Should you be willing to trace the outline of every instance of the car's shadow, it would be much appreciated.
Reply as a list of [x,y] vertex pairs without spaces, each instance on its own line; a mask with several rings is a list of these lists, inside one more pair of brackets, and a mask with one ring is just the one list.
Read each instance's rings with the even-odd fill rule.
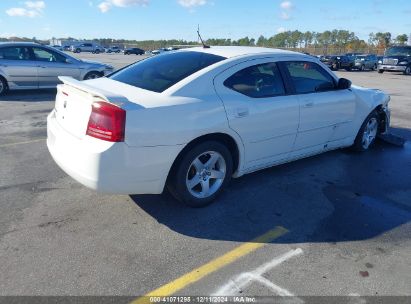
[[57,90],[55,89],[39,89],[37,90],[15,90],[9,91],[4,95],[0,97],[0,101],[15,102],[51,102],[55,101]]
[[[286,243],[311,242],[336,242],[362,240],[375,237],[411,221],[411,146],[408,142],[403,149],[379,141],[372,150],[365,153],[355,153],[344,150],[336,151],[268,169],[233,180],[230,186],[220,198],[212,205],[202,209],[191,209],[177,202],[167,193],[160,196],[152,195],[139,195],[131,196],[134,202],[160,223],[165,225],[174,231],[194,238],[234,241],[248,241],[277,226],[288,228],[289,232],[275,242]],[[411,131],[407,129],[397,129],[393,131],[411,140]]]

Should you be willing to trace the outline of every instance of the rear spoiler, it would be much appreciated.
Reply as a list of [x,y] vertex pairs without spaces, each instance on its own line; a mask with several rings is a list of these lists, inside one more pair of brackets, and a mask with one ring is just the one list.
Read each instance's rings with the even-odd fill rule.
[[59,80],[65,84],[90,94],[95,97],[101,98],[106,101],[114,104],[120,106],[129,102],[127,98],[124,96],[110,92],[104,90],[93,86],[81,81],[79,81],[71,77],[63,76],[58,76]]

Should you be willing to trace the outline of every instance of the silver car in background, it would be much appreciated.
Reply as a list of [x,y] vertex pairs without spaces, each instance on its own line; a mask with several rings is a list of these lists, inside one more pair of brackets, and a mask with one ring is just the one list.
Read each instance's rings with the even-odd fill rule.
[[72,53],[90,52],[94,54],[104,53],[105,51],[106,50],[102,47],[93,43],[83,43],[81,44],[73,45],[70,47],[70,51],[74,52]]
[[0,96],[9,90],[30,89],[55,88],[60,82],[57,76],[70,76],[78,80],[85,80],[97,78],[104,76],[113,72],[114,68],[112,66],[96,62],[81,60],[68,55],[68,54],[47,46],[43,46],[35,43],[0,43]]
[[378,59],[376,55],[372,54],[366,54],[362,55],[357,55],[355,58],[355,64],[353,68],[362,71],[367,70],[365,69],[372,70],[377,70],[378,63]]

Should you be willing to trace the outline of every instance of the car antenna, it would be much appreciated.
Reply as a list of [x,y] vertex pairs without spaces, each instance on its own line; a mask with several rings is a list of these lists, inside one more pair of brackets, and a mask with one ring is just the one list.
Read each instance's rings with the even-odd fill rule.
[[200,31],[200,27],[198,24],[198,29],[197,31],[198,37],[202,44],[204,49],[207,49],[211,47],[207,45],[206,45],[201,36]]

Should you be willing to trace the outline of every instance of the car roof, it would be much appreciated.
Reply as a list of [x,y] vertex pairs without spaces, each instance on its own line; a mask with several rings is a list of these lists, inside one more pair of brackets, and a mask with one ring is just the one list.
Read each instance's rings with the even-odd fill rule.
[[0,47],[5,46],[40,46],[42,45],[37,43],[31,42],[1,42],[0,45]]
[[197,47],[186,49],[178,50],[181,51],[190,51],[201,52],[229,58],[237,57],[241,56],[266,54],[273,55],[271,54],[279,55],[283,55],[290,54],[295,55],[308,56],[303,54],[295,52],[278,49],[267,48],[257,47],[252,47],[230,46],[213,46],[209,48]]

